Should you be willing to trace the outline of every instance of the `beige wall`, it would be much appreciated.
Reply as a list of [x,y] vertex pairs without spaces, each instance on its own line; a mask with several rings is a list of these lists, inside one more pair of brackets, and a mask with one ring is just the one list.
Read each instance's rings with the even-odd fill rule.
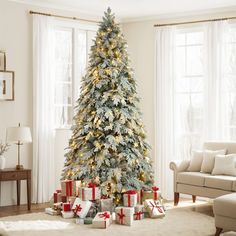
[[182,17],[160,19],[145,21],[125,23],[122,26],[124,34],[128,44],[128,51],[130,55],[131,63],[134,69],[135,75],[137,80],[139,96],[141,97],[141,110],[143,114],[143,120],[146,127],[147,135],[148,140],[152,147],[151,156],[154,159],[155,147],[155,120],[154,113],[155,115],[154,92],[155,94],[154,85],[154,70],[155,50],[154,46],[155,30],[154,24],[158,24],[189,21],[197,20],[218,18],[231,16],[235,16],[235,11],[229,12],[231,11],[225,12],[225,9],[223,13],[219,13]]

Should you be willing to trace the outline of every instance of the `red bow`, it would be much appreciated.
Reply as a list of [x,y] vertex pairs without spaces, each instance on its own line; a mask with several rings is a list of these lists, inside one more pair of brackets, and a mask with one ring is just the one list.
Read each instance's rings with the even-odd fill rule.
[[105,217],[104,218],[104,220],[105,220],[110,218],[110,214],[107,212],[103,212],[105,213],[99,214],[100,219],[101,218]]
[[79,205],[76,205],[76,207],[74,211],[76,213],[81,211],[82,209],[81,204],[77,204]]
[[90,182],[89,184],[88,182],[88,186],[89,188],[93,188],[97,187],[96,183],[94,183]]
[[160,189],[156,186],[153,186],[152,189],[154,191],[158,191]]
[[125,194],[129,194],[134,195],[132,194],[136,194],[138,193],[134,190],[129,190],[125,192]]
[[141,215],[144,213],[142,211],[138,211],[138,213],[137,211],[134,215],[137,217],[134,219],[139,220],[141,219]]
[[[152,211],[155,209],[153,208],[158,208],[156,209],[160,212],[158,213],[163,213],[163,209],[162,211],[161,207],[157,204],[158,203],[154,201],[152,202],[153,201],[148,202],[150,203],[152,207]],[[155,203],[153,205],[153,202]]]

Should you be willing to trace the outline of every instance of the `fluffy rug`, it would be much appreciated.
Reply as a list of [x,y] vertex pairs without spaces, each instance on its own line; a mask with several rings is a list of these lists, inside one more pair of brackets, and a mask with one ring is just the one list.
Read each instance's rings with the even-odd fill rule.
[[214,219],[211,215],[210,211],[208,212],[203,209],[210,208],[208,203],[200,203],[195,204],[195,207],[182,204],[179,208],[174,208],[169,205],[166,215],[163,219],[145,219],[141,221],[134,221],[134,223],[131,227],[120,225],[114,223],[108,229],[95,229],[90,225],[75,225],[75,219],[66,220],[59,216],[51,216],[44,213],[36,213],[0,218],[0,235],[5,236],[48,236],[82,235],[91,236],[127,236],[158,236],[175,236],[179,235],[184,236],[211,236],[215,234]]

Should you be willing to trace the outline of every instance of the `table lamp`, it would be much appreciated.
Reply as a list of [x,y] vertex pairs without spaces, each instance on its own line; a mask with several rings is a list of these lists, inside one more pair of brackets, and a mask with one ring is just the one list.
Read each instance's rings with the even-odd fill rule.
[[20,164],[20,146],[24,144],[25,143],[31,143],[32,141],[31,132],[29,127],[21,127],[19,122],[19,124],[18,127],[11,127],[7,128],[7,132],[6,137],[8,143],[16,143],[14,144],[18,145],[18,164],[16,165],[16,169],[18,170],[23,169],[23,165]]

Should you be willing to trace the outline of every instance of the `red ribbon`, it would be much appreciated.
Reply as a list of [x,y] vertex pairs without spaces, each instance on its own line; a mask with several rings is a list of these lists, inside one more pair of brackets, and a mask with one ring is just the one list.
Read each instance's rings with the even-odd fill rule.
[[124,193],[126,194],[128,194],[133,195],[138,193],[134,190],[129,190]]
[[103,219],[105,220],[110,218],[110,214],[107,212],[106,212],[99,214],[100,219],[101,218],[105,218]]
[[71,206],[70,203],[64,203],[63,206],[63,210],[66,211],[70,211],[71,210]]
[[135,219],[136,220],[141,220],[141,215],[144,213],[141,211],[139,211],[134,214],[136,216]]
[[92,200],[95,200],[96,191],[95,191],[97,186],[96,183],[94,183],[90,182],[89,184],[88,182],[88,187],[91,188],[92,188]]
[[160,189],[158,187],[154,186],[153,185],[152,189],[154,193],[154,200],[157,200],[157,191]]
[[66,186],[66,195],[68,196],[72,196],[72,180],[69,180],[65,182]]
[[134,190],[130,190],[124,193],[127,194],[128,200],[128,207],[131,207],[131,195],[134,195],[138,193]]
[[75,213],[80,212],[82,209],[81,204],[77,204],[75,209],[74,210]]
[[163,210],[161,208],[157,203],[157,202],[154,201],[154,205],[152,201],[148,202],[150,203],[152,207],[152,212],[156,207],[157,209],[159,212],[159,213],[163,213]]
[[117,214],[119,217],[120,223],[123,224],[123,219],[125,216],[125,214],[123,212],[123,208],[121,208],[120,213],[117,213]]

